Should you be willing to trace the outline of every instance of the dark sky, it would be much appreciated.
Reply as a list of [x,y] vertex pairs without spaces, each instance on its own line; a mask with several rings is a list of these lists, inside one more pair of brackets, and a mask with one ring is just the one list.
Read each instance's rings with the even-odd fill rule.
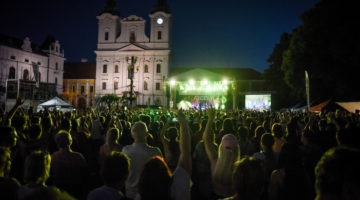
[[[279,42],[280,37],[283,32],[290,32],[301,23],[299,17],[302,12],[313,7],[320,0],[224,0],[220,1],[210,0],[168,0],[173,17],[171,46],[172,44],[171,67],[239,67],[243,68],[250,67],[261,72],[269,66],[266,60],[271,53],[275,44]],[[65,56],[68,62],[76,62],[84,58],[94,62],[98,31],[96,17],[104,6],[107,0],[2,0],[0,4],[0,33],[22,38],[28,36],[33,43],[41,44],[48,33],[55,36],[60,42],[65,52]],[[131,14],[135,14],[149,20],[148,16],[157,0],[116,0],[121,16],[126,17]]]

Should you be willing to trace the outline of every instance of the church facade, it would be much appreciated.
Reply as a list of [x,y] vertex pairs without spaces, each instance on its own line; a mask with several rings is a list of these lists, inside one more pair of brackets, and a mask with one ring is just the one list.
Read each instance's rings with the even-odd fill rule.
[[[0,103],[4,104],[7,99],[15,99],[17,95],[22,96],[25,100],[30,99],[45,99],[51,96],[62,93],[63,87],[63,68],[65,59],[63,50],[58,40],[57,40],[52,36],[48,36],[41,45],[33,44],[28,37],[22,40],[17,38],[5,35],[0,35]],[[13,93],[10,89],[14,90],[14,95],[10,95]]]
[[[96,96],[102,96],[108,94],[115,94],[121,97],[126,94],[128,97],[132,86],[133,95],[136,97],[133,104],[140,105],[153,105],[166,106],[167,102],[165,84],[169,74],[169,61],[170,49],[169,42],[170,36],[171,14],[165,0],[159,0],[152,11],[149,15],[150,21],[150,36],[147,36],[145,32],[146,20],[136,15],[131,15],[127,17],[120,17],[114,0],[108,0],[100,15],[97,16],[98,22],[98,39],[96,53],[96,88],[95,92]],[[131,78],[133,83],[131,84]]]

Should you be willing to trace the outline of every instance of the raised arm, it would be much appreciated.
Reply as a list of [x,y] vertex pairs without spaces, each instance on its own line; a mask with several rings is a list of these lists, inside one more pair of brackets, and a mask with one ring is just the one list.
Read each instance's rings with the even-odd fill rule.
[[15,114],[19,106],[23,104],[24,102],[24,101],[19,95],[16,100],[16,102],[12,109],[11,109],[7,115],[5,120],[7,121],[5,121],[6,125],[12,126],[11,125],[11,121]]
[[215,115],[215,110],[214,108],[210,108],[208,114],[208,119],[203,135],[203,139],[205,147],[205,150],[210,161],[212,169],[215,165],[217,160],[217,153],[216,148],[214,145],[213,126],[212,128],[213,124]]
[[160,139],[163,146],[163,148],[165,159],[167,162],[170,158],[171,154],[169,148],[169,143],[167,139],[165,137],[166,132],[169,127],[170,121],[167,121],[163,127],[160,133]]
[[177,117],[180,125],[180,139],[179,144],[180,150],[180,154],[178,162],[178,166],[180,166],[183,168],[191,175],[192,170],[191,155],[191,143],[190,130],[187,122],[185,116],[181,110],[180,110]]

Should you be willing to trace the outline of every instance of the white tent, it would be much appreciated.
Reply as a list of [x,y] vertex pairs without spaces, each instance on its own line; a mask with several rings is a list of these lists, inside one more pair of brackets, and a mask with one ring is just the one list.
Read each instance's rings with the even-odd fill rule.
[[49,110],[55,110],[53,109],[59,110],[63,112],[71,111],[74,110],[73,106],[67,102],[63,100],[58,97],[55,97],[51,99],[38,105],[37,108],[37,112],[41,111],[39,110],[44,110],[46,107]]
[[360,102],[336,102],[336,103],[349,112],[354,113],[357,111],[355,110],[360,110]]

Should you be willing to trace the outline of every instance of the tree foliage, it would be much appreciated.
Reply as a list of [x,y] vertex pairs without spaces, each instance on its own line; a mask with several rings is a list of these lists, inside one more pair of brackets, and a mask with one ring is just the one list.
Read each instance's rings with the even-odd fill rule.
[[[354,71],[360,67],[360,31],[358,28],[360,24],[360,12],[357,11],[356,1],[325,0],[321,0],[313,8],[303,13],[300,17],[303,24],[292,31],[289,43],[288,48],[279,50],[279,45],[275,46],[273,53],[268,60],[271,64],[268,70],[270,74],[279,73],[279,79],[283,74],[283,79],[289,88],[289,93],[299,100],[305,100],[305,84],[304,71],[308,70],[310,79],[310,93],[312,99],[325,99],[329,98],[350,99],[358,99],[360,95],[356,90],[358,74]],[[279,61],[281,66],[279,72]]]

